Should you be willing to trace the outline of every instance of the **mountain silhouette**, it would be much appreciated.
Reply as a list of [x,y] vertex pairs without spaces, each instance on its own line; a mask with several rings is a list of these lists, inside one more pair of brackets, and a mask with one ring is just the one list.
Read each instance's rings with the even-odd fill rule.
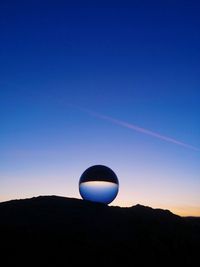
[[53,196],[41,196],[36,198],[9,201],[0,203],[0,241],[1,261],[5,260],[4,266],[114,266],[147,266],[151,265],[156,266],[195,266],[199,258],[200,240],[200,218],[195,218],[191,217],[185,218],[174,214],[167,210],[155,209],[140,205],[133,206],[129,208],[118,207],[72,198]]

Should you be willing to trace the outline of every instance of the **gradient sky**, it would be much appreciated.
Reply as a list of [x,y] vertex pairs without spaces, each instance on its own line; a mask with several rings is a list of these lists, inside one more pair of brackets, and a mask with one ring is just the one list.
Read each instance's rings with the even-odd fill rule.
[[90,165],[101,164],[110,167],[118,176],[120,185],[118,197],[110,205],[131,206],[138,203],[156,208],[170,209],[174,213],[182,215],[200,215],[200,57],[200,4],[196,1],[129,1],[129,5],[124,1],[101,3],[82,1],[82,4],[65,4],[69,1],[18,1],[0,0],[0,201],[44,195],[58,195],[79,198],[78,182],[81,175]]

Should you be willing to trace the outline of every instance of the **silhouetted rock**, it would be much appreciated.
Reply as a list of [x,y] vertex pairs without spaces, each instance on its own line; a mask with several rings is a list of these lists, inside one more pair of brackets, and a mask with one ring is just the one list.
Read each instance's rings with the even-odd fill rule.
[[198,259],[200,244],[200,218],[184,218],[176,215],[167,210],[155,209],[139,205],[128,208],[121,208],[77,199],[54,196],[45,196],[35,198],[20,200],[14,200],[0,203],[0,249],[2,256],[1,261],[5,258],[6,262],[3,266],[79,266],[80,261],[82,266],[113,266],[117,264],[121,266],[142,266],[146,265],[161,266],[193,266]]

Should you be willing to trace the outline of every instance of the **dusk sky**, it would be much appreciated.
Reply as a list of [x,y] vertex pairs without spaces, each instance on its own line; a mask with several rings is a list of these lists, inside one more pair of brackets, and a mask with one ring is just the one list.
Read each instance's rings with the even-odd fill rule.
[[81,174],[90,166],[98,164],[109,166],[119,178],[119,194],[110,205],[129,206],[140,204],[156,208],[168,209],[177,214],[200,216],[200,15],[200,4],[196,1],[134,1],[98,2],[94,1],[70,4],[66,1],[16,1],[2,0],[0,4],[0,201],[25,198],[41,195],[55,195],[80,198],[78,184]]

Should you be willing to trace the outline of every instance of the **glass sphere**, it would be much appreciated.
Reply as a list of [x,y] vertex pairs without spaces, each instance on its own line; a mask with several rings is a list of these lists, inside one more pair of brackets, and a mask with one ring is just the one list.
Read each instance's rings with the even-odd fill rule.
[[119,182],[117,177],[115,173],[109,168],[105,166],[101,165],[94,165],[85,170],[81,176],[79,182],[79,190],[81,197],[85,200],[107,204],[111,203],[114,200],[118,193],[119,187]]

